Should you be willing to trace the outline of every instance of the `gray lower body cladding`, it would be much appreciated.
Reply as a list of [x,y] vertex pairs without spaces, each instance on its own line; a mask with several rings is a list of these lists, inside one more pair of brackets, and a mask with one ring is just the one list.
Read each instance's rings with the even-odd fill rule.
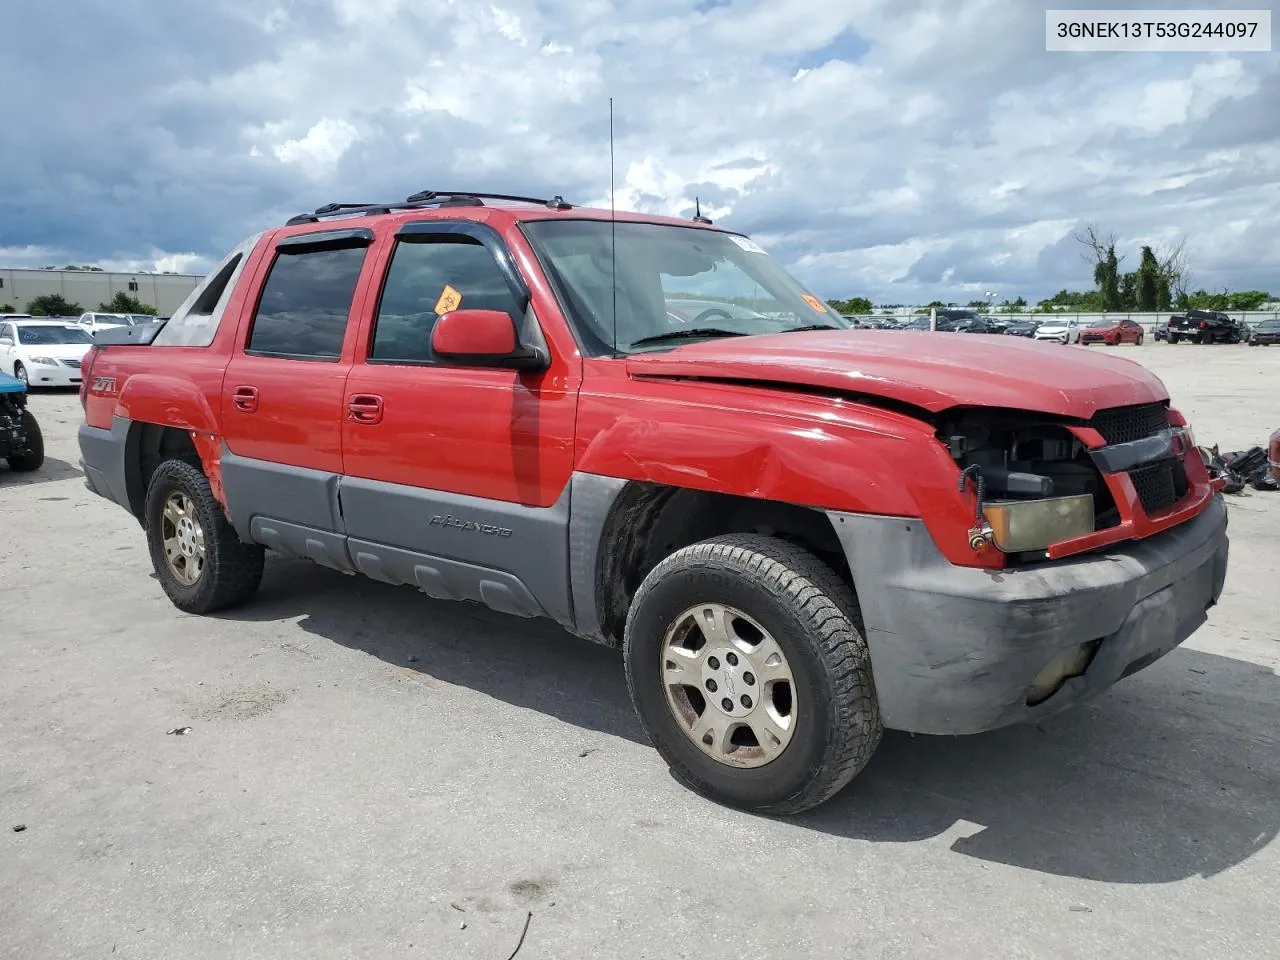
[[[1125,543],[1110,551],[1020,570],[993,572],[953,566],[941,555],[919,520],[829,513],[848,557],[863,613],[881,710],[886,727],[927,734],[970,734],[1047,716],[1089,699],[1174,649],[1205,621],[1207,609],[1217,602],[1225,579],[1228,551],[1226,505],[1220,494],[1199,517],[1149,539]],[[1033,678],[1058,654],[1090,641],[1100,642],[1089,666],[1041,704],[1027,705]]]

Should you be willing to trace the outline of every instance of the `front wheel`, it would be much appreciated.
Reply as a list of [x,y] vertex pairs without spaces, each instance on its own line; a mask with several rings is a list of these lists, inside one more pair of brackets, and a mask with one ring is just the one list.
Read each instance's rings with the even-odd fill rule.
[[25,387],[29,389],[29,379],[28,374],[23,364],[19,362],[15,364],[15,370],[14,375]]
[[36,470],[43,464],[45,456],[42,432],[35,417],[27,410],[23,410],[20,418],[21,424],[20,428],[23,435],[23,452],[9,455],[6,459],[10,468],[16,472],[30,472]]
[[1142,346],[1143,342],[1143,335],[1141,334],[1136,337],[1135,342],[1135,346]]
[[203,472],[183,460],[167,460],[159,466],[150,480],[144,508],[145,526],[154,571],[171,602],[186,613],[205,614],[246,602],[257,590],[264,570],[264,549],[259,545],[243,543],[230,525]]
[[775,538],[742,534],[714,538],[680,550],[660,562],[639,586],[626,622],[624,650],[629,692],[648,736],[679,782],[717,802],[758,813],[791,815],[818,806],[848,784],[865,765],[881,740],[882,726],[872,676],[870,658],[854,594],[829,567],[807,550]]

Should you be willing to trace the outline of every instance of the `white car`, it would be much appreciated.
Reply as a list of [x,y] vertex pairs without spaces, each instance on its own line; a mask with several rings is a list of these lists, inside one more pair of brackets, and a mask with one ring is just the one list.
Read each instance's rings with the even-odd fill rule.
[[49,321],[33,319],[14,319],[0,323],[0,370],[33,387],[79,386],[81,382],[81,362],[93,343],[92,337],[80,327],[63,321]]
[[156,322],[156,317],[143,314],[128,314],[97,312],[87,312],[82,314],[77,322],[80,328],[91,335],[95,334],[101,330],[122,327],[135,326],[145,323]]
[[1052,341],[1064,344],[1079,343],[1081,327],[1078,321],[1074,319],[1069,320],[1048,320],[1041,324],[1034,333],[1034,339],[1040,341]]

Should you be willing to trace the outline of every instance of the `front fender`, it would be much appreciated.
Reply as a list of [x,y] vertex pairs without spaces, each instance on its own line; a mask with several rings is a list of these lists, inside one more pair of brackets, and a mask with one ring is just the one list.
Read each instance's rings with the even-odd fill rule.
[[634,397],[584,397],[580,403],[577,471],[595,475],[775,501],[830,511],[920,519],[947,560],[964,566],[998,567],[1004,563],[995,550],[976,555],[969,545],[969,532],[975,523],[975,500],[958,488],[960,470],[930,424],[905,414],[857,402],[756,391],[736,396],[739,407],[688,402],[651,393],[638,403]]
[[577,470],[593,474],[830,509],[830,504],[839,503],[848,511],[906,516],[918,515],[917,503],[892,462],[904,455],[902,439],[815,422],[805,423],[779,417],[745,416],[735,421],[708,423],[707,411],[694,406],[651,405],[642,413],[624,413],[592,437],[579,454]]

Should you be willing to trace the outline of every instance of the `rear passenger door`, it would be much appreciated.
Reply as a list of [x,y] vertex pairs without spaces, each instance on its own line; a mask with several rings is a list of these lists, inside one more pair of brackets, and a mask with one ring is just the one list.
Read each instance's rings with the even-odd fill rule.
[[337,500],[338,479],[342,469],[341,431],[344,389],[350,368],[365,265],[373,234],[367,227],[294,233],[278,241],[255,304],[247,308],[223,382],[221,419],[226,447],[221,465],[228,506],[237,529],[278,552],[302,556],[339,569],[349,569]]

